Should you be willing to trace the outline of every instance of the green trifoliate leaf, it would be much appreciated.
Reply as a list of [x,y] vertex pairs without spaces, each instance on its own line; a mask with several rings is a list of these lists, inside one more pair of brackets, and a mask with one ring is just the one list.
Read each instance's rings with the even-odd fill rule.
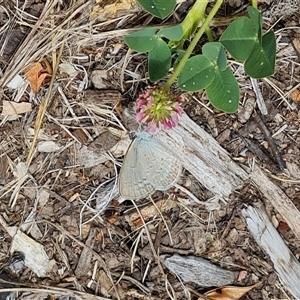
[[146,29],[136,32],[133,33],[126,36],[125,37],[125,41],[128,46],[133,50],[141,53],[145,52],[149,52],[154,46],[156,43],[156,35],[157,28],[146,28]]

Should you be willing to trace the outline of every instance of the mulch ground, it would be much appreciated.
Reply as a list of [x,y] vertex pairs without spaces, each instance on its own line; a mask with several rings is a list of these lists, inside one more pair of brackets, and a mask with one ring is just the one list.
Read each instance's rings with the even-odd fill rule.
[[[236,274],[233,286],[258,285],[241,298],[250,300],[293,299],[279,281],[269,258],[253,239],[241,217],[240,210],[244,203],[263,202],[274,225],[290,249],[299,260],[300,253],[299,242],[285,222],[272,206],[259,195],[254,185],[247,181],[242,189],[232,194],[228,202],[220,202],[212,211],[192,201],[180,190],[173,188],[165,192],[155,192],[152,197],[135,202],[121,200],[116,190],[116,179],[129,142],[126,130],[137,128],[133,113],[134,102],[140,92],[148,85],[146,56],[129,51],[123,39],[124,35],[139,27],[162,24],[161,20],[151,18],[131,1],[54,1],[15,1],[1,0],[0,5],[0,88],[0,103],[3,111],[7,101],[32,104],[27,112],[12,115],[1,113],[0,123],[0,299],[109,299],[176,299],[195,299],[215,286],[205,288],[190,282],[183,282],[158,260],[158,255],[200,256]],[[299,135],[300,115],[299,109],[300,95],[300,16],[296,2],[292,1],[283,3],[276,1],[263,1],[259,4],[265,17],[264,30],[273,28],[277,41],[276,73],[269,78],[258,81],[269,115],[261,115],[255,101],[256,96],[251,82],[239,65],[232,64],[241,88],[241,107],[237,113],[230,115],[224,114],[211,107],[204,92],[185,93],[184,110],[194,121],[218,141],[238,164],[249,167],[254,162],[278,178],[273,180],[300,209],[300,139]],[[40,272],[28,267],[23,253],[16,252],[18,248],[9,229],[20,230],[30,239],[26,241],[34,247],[41,246],[36,258],[44,251],[50,261]],[[216,38],[221,34],[231,16],[246,10],[247,2],[225,1],[212,28]],[[47,73],[47,62],[52,66],[56,76],[45,76],[38,93],[34,94],[24,73],[25,68],[37,61],[43,61],[39,75]],[[179,183],[203,202],[214,196],[187,172],[183,172]],[[167,24],[174,24],[181,20],[194,1],[181,1],[175,13],[167,19]],[[39,120],[41,124],[35,147],[31,149]],[[19,87],[11,86],[11,82],[18,74],[21,81]],[[282,174],[286,174],[288,168],[292,181],[279,180]],[[40,119],[39,111],[47,100],[47,105],[44,117]],[[274,148],[278,150],[278,156],[273,156]]]

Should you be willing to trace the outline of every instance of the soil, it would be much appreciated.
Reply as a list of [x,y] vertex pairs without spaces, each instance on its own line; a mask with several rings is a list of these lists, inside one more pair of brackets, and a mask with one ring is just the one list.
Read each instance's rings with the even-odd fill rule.
[[[249,179],[225,201],[219,201],[213,209],[192,201],[186,193],[176,187],[163,192],[157,191],[150,197],[133,202],[120,197],[116,188],[116,180],[127,148],[130,142],[126,131],[138,129],[133,112],[135,99],[150,83],[147,72],[147,55],[128,51],[123,37],[137,28],[152,25],[175,24],[182,20],[194,1],[180,1],[175,12],[163,22],[142,11],[134,1],[46,1],[32,0],[28,1],[0,0],[0,68],[0,108],[7,101],[31,103],[30,111],[0,117],[0,299],[75,299],[197,299],[206,292],[220,286],[202,286],[193,282],[183,281],[160,261],[160,255],[174,255],[200,257],[236,274],[232,286],[256,286],[241,298],[205,298],[210,299],[246,299],[251,300],[294,299],[279,279],[270,258],[254,240],[241,215],[241,209],[245,204],[262,203],[277,230],[293,254],[299,259],[300,251],[299,242],[283,218]],[[241,87],[240,107],[237,113],[225,114],[212,107],[203,91],[183,94],[186,100],[183,105],[185,113],[215,139],[230,155],[235,162],[246,168],[258,164],[293,202],[296,210],[300,208],[300,114],[299,110],[300,96],[300,16],[297,1],[262,1],[258,3],[264,17],[264,30],[274,29],[277,42],[276,70],[275,75],[257,82],[269,114],[263,116],[258,107],[253,85],[239,64],[230,63]],[[245,12],[248,1],[224,1],[211,28],[216,39],[221,35],[232,16]],[[184,170],[178,183],[202,201],[207,201],[215,195]],[[33,93],[24,69],[44,60],[40,74],[46,74],[37,93]],[[41,263],[39,255],[45,254],[43,270],[35,271],[26,257],[38,249],[36,265]],[[14,88],[8,83],[19,74],[23,85]],[[17,229],[29,239],[21,239],[21,246],[16,245]],[[19,250],[27,244],[31,245],[29,253]],[[172,88],[174,93],[182,93],[175,84]],[[47,68],[47,61],[53,68],[54,76]],[[35,144],[35,134],[40,122],[40,130]],[[46,102],[46,109],[42,118],[40,112]]]

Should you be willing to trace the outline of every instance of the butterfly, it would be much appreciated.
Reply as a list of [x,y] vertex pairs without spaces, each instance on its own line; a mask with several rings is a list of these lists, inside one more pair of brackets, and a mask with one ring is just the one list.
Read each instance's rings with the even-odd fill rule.
[[147,196],[156,190],[166,190],[173,186],[178,180],[182,171],[181,163],[167,148],[163,143],[152,135],[146,132],[136,132],[132,142],[127,151],[119,175],[119,191],[122,196],[128,199],[137,200]]

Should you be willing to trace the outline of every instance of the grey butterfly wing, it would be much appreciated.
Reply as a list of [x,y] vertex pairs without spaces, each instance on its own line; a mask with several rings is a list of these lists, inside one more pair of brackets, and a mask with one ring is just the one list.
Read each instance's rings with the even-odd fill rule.
[[138,158],[139,144],[137,139],[134,139],[129,148],[126,154],[120,171],[119,178],[119,191],[122,196],[128,199],[135,200],[143,198],[147,196],[155,190],[153,186],[149,181],[147,177],[143,171],[143,169]]
[[181,174],[181,165],[178,159],[168,151],[167,147],[164,146],[159,140],[154,137],[150,136],[151,137],[145,137],[143,141],[139,143],[138,151],[139,161],[144,172],[151,185],[153,185],[156,190],[167,190],[175,184],[179,178]]

